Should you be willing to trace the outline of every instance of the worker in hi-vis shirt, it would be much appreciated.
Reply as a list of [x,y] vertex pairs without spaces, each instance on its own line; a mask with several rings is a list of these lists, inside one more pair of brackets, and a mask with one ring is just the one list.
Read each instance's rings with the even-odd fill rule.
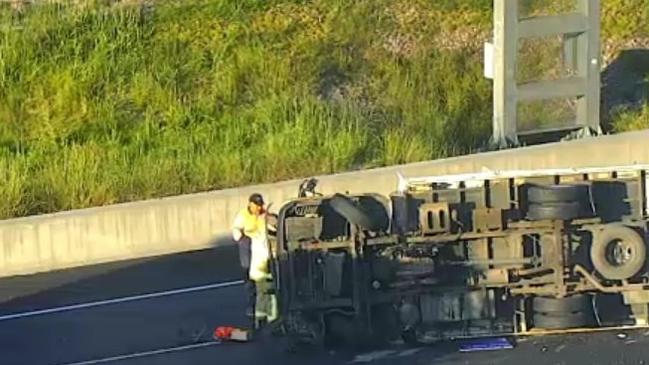
[[267,293],[272,284],[269,265],[270,255],[267,237],[267,226],[265,204],[262,195],[256,193],[249,196],[247,207],[238,212],[233,225],[233,238],[238,243],[240,262],[245,274],[248,294],[248,307],[245,314],[254,318],[254,325],[257,329],[270,318],[272,309],[271,296]]

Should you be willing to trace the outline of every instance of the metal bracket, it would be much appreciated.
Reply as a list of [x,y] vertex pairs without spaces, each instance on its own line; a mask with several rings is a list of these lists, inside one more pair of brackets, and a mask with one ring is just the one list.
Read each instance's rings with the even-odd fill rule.
[[502,230],[503,226],[503,210],[501,209],[483,208],[485,209],[475,209],[473,212],[473,220],[475,231],[479,233],[484,232],[496,230]]
[[451,220],[449,204],[445,202],[439,203],[429,203],[421,205],[419,209],[420,226],[423,234],[444,233],[450,233],[451,229]]

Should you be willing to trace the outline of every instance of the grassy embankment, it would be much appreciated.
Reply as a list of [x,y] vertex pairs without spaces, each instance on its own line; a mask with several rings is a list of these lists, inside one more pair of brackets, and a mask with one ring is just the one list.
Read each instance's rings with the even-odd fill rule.
[[[482,42],[488,37],[491,24],[491,0],[433,1],[416,0],[216,1],[166,0],[156,3],[154,12],[142,12],[138,7],[88,8],[41,6],[28,9],[20,18],[7,7],[0,9],[0,208],[0,218],[29,215],[341,171],[417,161],[464,153],[482,145],[491,132],[491,84],[482,77]],[[640,12],[643,1],[605,1],[605,36],[620,41],[649,30],[643,27],[649,14]],[[616,125],[618,129],[649,128],[649,110],[640,114],[625,114]],[[543,65],[543,61],[530,58],[532,67]]]

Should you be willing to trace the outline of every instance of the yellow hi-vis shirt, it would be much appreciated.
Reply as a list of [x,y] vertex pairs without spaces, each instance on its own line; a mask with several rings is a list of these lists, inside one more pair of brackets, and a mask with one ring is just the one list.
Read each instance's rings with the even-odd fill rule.
[[259,281],[269,277],[268,261],[270,258],[266,232],[266,222],[265,215],[256,216],[250,213],[247,208],[243,208],[236,216],[233,226],[233,238],[238,241],[241,237],[241,230],[247,236],[251,238],[251,258],[249,274],[249,278],[254,281]]

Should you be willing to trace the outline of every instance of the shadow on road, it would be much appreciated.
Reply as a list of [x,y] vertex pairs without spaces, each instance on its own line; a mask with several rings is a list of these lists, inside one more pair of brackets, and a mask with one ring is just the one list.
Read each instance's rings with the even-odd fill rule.
[[213,242],[212,249],[141,259],[123,261],[63,270],[46,273],[0,279],[0,314],[66,305],[156,292],[241,279],[242,275],[239,265],[237,247],[227,238]]
[[[160,297],[93,306],[102,301],[240,280],[242,276],[239,264],[237,247],[228,240],[214,241],[214,248],[200,251],[91,266],[42,274],[0,279],[0,316],[11,314],[24,314],[17,318],[7,318],[0,321],[0,352],[3,356],[2,365],[62,364],[191,344],[211,340],[212,329],[219,324],[240,325],[244,323],[245,294],[239,285]],[[33,315],[32,311],[61,308],[73,309]],[[93,307],[71,308],[66,306],[92,303]]]

